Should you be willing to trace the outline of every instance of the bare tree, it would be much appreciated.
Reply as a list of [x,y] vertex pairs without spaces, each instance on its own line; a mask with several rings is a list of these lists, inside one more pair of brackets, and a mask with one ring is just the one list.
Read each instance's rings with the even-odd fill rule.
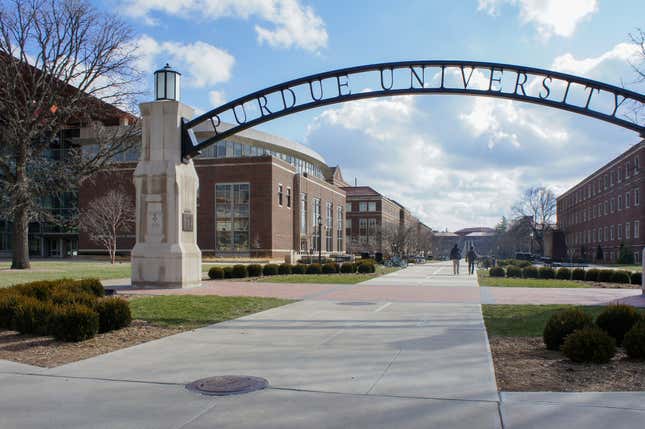
[[[7,0],[0,3],[0,129],[0,211],[13,225],[13,252],[12,269],[30,268],[28,245],[28,226],[31,221],[57,221],[50,211],[43,207],[43,199],[58,198],[66,192],[74,192],[81,181],[96,172],[107,168],[114,157],[138,144],[135,125],[120,127],[125,112],[115,107],[132,106],[141,76],[134,66],[136,47],[132,42],[132,31],[116,16],[98,13],[87,0]],[[86,153],[81,151],[80,143],[68,144],[63,130],[70,127],[90,129],[94,135],[94,149]],[[59,149],[59,156],[51,156],[52,147]]]
[[639,28],[637,28],[634,33],[629,34],[631,41],[639,47],[638,57],[637,62],[630,61],[630,64],[634,71],[637,77],[637,82],[645,82],[645,31]]
[[513,208],[513,212],[516,218],[531,218],[530,226],[533,236],[533,240],[537,243],[539,252],[543,252],[544,246],[544,234],[552,229],[553,224],[556,212],[556,198],[554,193],[549,189],[545,187],[531,187],[524,192],[521,198]]
[[105,195],[94,200],[90,203],[90,207],[82,212],[80,218],[80,225],[82,230],[84,230],[92,241],[104,247],[108,252],[112,264],[115,264],[117,245],[117,241],[118,235],[131,232],[134,224],[135,209],[130,197],[120,190],[111,190]]

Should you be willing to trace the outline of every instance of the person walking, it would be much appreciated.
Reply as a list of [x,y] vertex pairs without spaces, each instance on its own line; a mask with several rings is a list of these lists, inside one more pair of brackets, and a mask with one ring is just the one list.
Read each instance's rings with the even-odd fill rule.
[[475,251],[473,246],[471,246],[466,256],[466,258],[468,265],[468,271],[469,275],[475,274],[474,273],[474,269],[476,260],[478,256]]
[[461,257],[461,253],[459,249],[457,244],[455,244],[450,253],[450,259],[452,260],[453,264],[453,275],[458,275],[459,273],[459,264]]

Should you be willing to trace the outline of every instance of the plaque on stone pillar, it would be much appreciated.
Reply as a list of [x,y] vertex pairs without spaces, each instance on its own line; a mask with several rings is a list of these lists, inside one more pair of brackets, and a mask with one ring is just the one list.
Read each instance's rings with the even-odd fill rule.
[[182,231],[185,232],[193,232],[193,216],[192,212],[188,211],[182,213]]

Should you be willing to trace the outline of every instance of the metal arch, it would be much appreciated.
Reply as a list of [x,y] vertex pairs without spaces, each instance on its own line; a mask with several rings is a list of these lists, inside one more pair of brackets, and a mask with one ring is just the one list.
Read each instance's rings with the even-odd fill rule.
[[[200,153],[202,149],[241,131],[268,121],[301,111],[347,101],[397,95],[422,94],[451,94],[498,97],[547,106],[595,118],[635,131],[645,138],[645,126],[634,120],[617,116],[618,110],[628,99],[638,109],[645,107],[645,95],[601,82],[549,70],[499,63],[451,60],[425,60],[382,63],[339,69],[296,79],[266,88],[236,99],[190,120],[182,119],[182,157],[187,160]],[[375,71],[379,73],[381,79],[376,80],[381,89],[351,93],[350,76]],[[592,97],[602,92],[610,94],[614,101],[613,111],[609,113],[594,109],[591,105]],[[589,91],[584,106],[566,101],[572,85],[582,86]],[[488,73],[489,84],[487,89],[469,87],[474,70]],[[204,122],[209,122],[216,134],[203,141],[198,141],[193,129]],[[426,68],[441,69],[441,81],[439,85],[426,86]],[[463,85],[452,85],[445,81],[446,69],[459,69]],[[537,95],[528,95],[523,85],[528,85],[529,76],[541,78],[541,84]],[[323,82],[333,78],[337,84],[337,93],[325,98]],[[555,80],[566,84],[563,97],[556,100],[551,87]],[[220,116],[228,112],[233,113],[236,124],[224,130]],[[293,89],[307,84],[310,92],[300,104]],[[395,74],[407,73],[410,86],[395,87]],[[244,105],[252,101],[259,107],[259,114],[250,120]],[[509,81],[514,81],[514,91],[503,91],[504,71],[513,73]],[[267,96],[279,94],[283,106],[270,105]],[[319,84],[319,98],[314,92],[314,82]],[[240,108],[244,115],[244,120],[239,120],[237,112]],[[384,72],[390,75],[390,79],[384,79]],[[390,80],[389,88],[384,80]],[[493,89],[494,84],[500,88]]]

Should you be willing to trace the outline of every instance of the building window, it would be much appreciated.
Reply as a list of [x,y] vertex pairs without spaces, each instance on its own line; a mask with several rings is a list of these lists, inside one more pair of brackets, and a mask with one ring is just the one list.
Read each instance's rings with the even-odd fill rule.
[[337,233],[337,250],[338,252],[342,252],[344,251],[343,242],[343,222],[344,218],[343,213],[343,208],[339,206],[337,208],[337,221],[336,225]]
[[366,212],[367,210],[367,202],[359,202],[359,212]]
[[369,243],[371,237],[373,239],[376,238],[376,219],[372,218],[368,219],[368,241]]
[[633,224],[633,238],[638,239],[636,238],[640,238],[640,221],[634,221]]
[[288,186],[286,191],[287,207],[290,208],[291,208],[291,196],[292,198],[291,192],[291,188],[289,187]]
[[617,181],[619,184],[622,180],[622,167],[619,167],[617,170]]
[[623,228],[622,224],[618,224],[617,227],[617,240],[622,240],[622,228]]
[[613,198],[611,198],[610,203],[610,213],[614,213],[615,211],[615,199]]
[[605,216],[608,215],[609,211],[609,205],[608,201],[605,201],[604,204],[604,214]]
[[249,250],[250,186],[248,183],[225,183],[223,184],[216,184],[216,200],[215,204],[216,220],[216,250],[222,252],[240,252]]
[[365,218],[360,218],[359,221],[359,235],[361,243],[363,243],[367,241],[368,234],[367,223],[367,219]]
[[283,186],[284,185],[280,184],[278,186],[278,205],[281,206],[283,205]]
[[639,206],[640,204],[640,189],[637,188],[633,190],[634,196],[634,206]]
[[614,239],[614,232],[615,230],[614,225],[611,225],[610,228],[610,240],[613,241]]
[[630,208],[631,204],[631,195],[629,191],[625,193],[625,208]]
[[326,207],[326,250],[329,252],[333,251],[333,206],[331,202],[327,202]]
[[350,213],[352,210],[352,204],[351,202],[347,202],[345,205],[345,209],[347,213]]
[[626,222],[625,225],[625,239],[630,239],[630,226],[631,226],[630,222]]
[[614,186],[615,176],[615,175],[614,171],[611,171],[610,174],[610,186]]
[[619,195],[617,198],[617,202],[618,206],[617,209],[618,211],[622,210],[622,195]]
[[[306,234],[307,232],[307,194],[305,193],[301,193],[300,210],[300,233],[302,234]],[[307,250],[305,249],[300,249],[303,250]]]
[[631,174],[631,162],[629,161],[626,162],[625,177],[628,178],[629,178]]
[[313,238],[313,246],[312,246],[315,251],[319,251],[319,241],[321,238],[321,233],[319,225],[319,220],[321,220],[321,202],[320,198],[313,198],[312,205],[313,203],[312,218],[312,222],[314,231]]
[[639,173],[639,157],[637,156],[635,157],[634,158],[634,173],[635,175]]
[[368,211],[371,212],[375,212],[376,210],[376,202],[368,202]]
[[608,226],[605,226],[604,229],[603,237],[603,241],[605,241],[605,242],[609,240],[609,230]]

